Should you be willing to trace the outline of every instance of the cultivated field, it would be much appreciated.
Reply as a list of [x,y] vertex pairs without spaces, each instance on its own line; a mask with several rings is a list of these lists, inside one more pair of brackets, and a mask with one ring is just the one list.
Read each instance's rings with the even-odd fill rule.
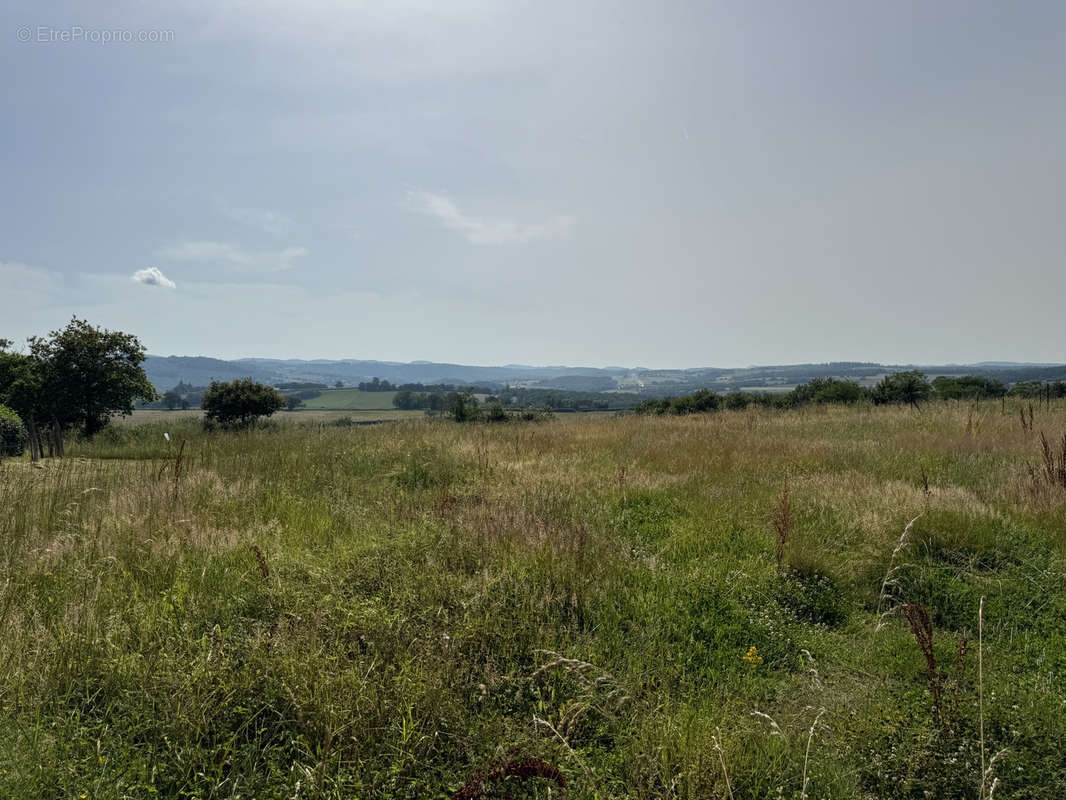
[[309,409],[375,410],[390,410],[394,408],[392,400],[397,393],[393,391],[367,392],[349,388],[347,389],[334,389],[324,390],[318,397],[304,400],[305,407]]
[[1066,783],[1066,465],[1059,464],[1066,405],[1034,410],[1033,431],[1023,430],[1016,407],[989,404],[975,411],[955,406],[731,412],[666,418],[616,417],[489,426],[420,419],[356,428],[286,425],[245,433],[207,435],[192,420],[117,427],[37,468],[22,460],[0,464],[0,798],[362,798],[366,797],[777,798],[979,798],[1060,798]]

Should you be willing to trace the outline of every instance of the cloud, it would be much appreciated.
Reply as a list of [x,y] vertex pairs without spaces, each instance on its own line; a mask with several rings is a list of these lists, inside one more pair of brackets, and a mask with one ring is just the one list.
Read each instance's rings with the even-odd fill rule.
[[195,240],[183,242],[156,250],[155,256],[177,262],[194,262],[221,263],[244,269],[252,269],[270,272],[286,271],[293,268],[295,259],[308,255],[309,251],[304,247],[292,246],[276,251],[252,252],[238,246],[216,241]]
[[176,289],[176,284],[168,278],[156,267],[150,267],[144,269],[138,270],[131,276],[131,280],[145,285],[154,286],[159,286],[170,289]]
[[463,213],[449,197],[424,191],[410,191],[408,197],[414,209],[436,219],[447,228],[460,234],[471,244],[481,245],[526,243],[537,240],[564,238],[571,234],[576,219],[569,216],[557,216],[545,222],[535,223],[523,223],[502,219],[492,219],[473,216]]
[[224,217],[249,227],[274,235],[279,235],[290,231],[293,226],[292,220],[281,214],[265,209],[232,206],[221,200],[215,200],[216,211]]

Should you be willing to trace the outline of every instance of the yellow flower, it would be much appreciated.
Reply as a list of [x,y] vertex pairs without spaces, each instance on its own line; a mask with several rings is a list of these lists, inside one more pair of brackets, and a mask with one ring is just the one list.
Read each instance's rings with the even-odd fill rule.
[[756,646],[752,645],[742,659],[748,662],[753,667],[759,664],[763,663],[763,659],[759,654]]

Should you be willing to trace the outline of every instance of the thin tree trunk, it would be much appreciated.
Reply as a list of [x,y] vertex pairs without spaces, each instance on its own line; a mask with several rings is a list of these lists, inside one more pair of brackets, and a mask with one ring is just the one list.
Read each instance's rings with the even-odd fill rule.
[[31,462],[36,462],[39,458],[40,453],[39,446],[38,434],[35,422],[31,415],[27,420],[27,425],[29,436]]
[[57,420],[53,420],[52,427],[52,436],[55,443],[55,452],[56,456],[61,458],[64,457],[64,445],[62,428],[61,427]]

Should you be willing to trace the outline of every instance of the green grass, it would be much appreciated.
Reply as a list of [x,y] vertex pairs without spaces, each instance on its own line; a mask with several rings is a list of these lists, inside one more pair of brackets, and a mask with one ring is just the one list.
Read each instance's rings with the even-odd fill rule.
[[394,409],[392,401],[397,393],[392,391],[376,392],[366,392],[355,389],[330,389],[322,392],[319,397],[305,400],[304,404],[307,409],[356,410],[371,410]]
[[[1012,415],[986,409],[976,425],[964,409],[932,407],[729,412],[680,418],[602,417],[492,426],[419,419],[373,427],[303,425],[297,412],[254,432],[208,434],[192,420],[119,426],[35,469],[24,458],[0,464],[0,798],[291,798],[448,797],[473,776],[509,760],[537,759],[560,770],[572,798],[801,798],[806,770],[808,798],[978,798],[981,769],[976,607],[984,596],[983,662],[985,759],[1003,751],[992,769],[997,798],[1059,798],[1066,776],[1060,745],[1066,736],[1066,493],[1030,476],[1040,449]],[[937,717],[924,658],[902,617],[881,614],[908,602],[928,608],[944,695]],[[788,481],[792,526],[781,575],[776,570],[770,510]],[[533,777],[494,787],[513,797],[547,798],[550,781]],[[1066,405],[1038,414],[1037,430],[1066,431]],[[917,516],[908,540],[892,560],[905,525]],[[187,442],[176,481],[177,444]]]

